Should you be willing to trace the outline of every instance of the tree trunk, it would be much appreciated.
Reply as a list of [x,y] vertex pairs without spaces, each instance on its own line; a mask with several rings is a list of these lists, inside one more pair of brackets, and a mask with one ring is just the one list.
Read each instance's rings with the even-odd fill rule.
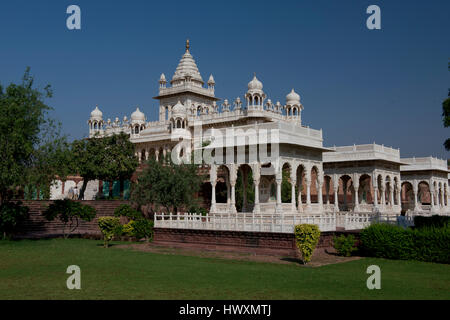
[[84,200],[84,195],[87,185],[88,181],[87,179],[83,179],[83,182],[82,187],[79,194],[79,198],[80,200]]
[[111,200],[113,197],[113,182],[115,181],[109,181],[109,196]]

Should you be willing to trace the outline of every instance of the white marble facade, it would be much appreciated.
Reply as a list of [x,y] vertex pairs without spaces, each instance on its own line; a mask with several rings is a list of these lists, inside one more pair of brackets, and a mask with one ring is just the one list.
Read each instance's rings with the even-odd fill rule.
[[[243,142],[243,159],[221,157],[219,161],[210,166],[210,182],[212,187],[211,212],[236,212],[235,194],[236,178],[239,170],[244,173],[251,169],[255,196],[253,206],[242,205],[242,211],[289,213],[318,213],[342,211],[400,213],[404,201],[401,197],[404,181],[410,182],[417,197],[417,184],[424,179],[431,186],[433,203],[429,209],[438,212],[448,211],[448,171],[445,161],[441,161],[438,168],[431,166],[413,170],[409,161],[400,158],[400,151],[375,144],[327,148],[323,146],[322,130],[316,130],[304,125],[302,117],[304,107],[299,96],[294,89],[288,90],[284,103],[272,101],[263,89],[263,83],[254,74],[244,95],[231,100],[215,97],[215,79],[211,74],[205,84],[190,50],[190,44],[187,40],[185,51],[170,82],[162,73],[158,82],[159,90],[154,99],[159,101],[159,119],[150,122],[139,107],[128,117],[109,119],[105,122],[98,106],[92,111],[88,121],[90,137],[109,135],[121,132],[129,134],[131,140],[136,146],[136,154],[142,162],[152,156],[158,158],[174,151],[187,157],[198,148],[198,137],[195,133],[196,127],[201,126],[201,141],[209,141],[211,133],[208,129],[222,130],[233,129],[231,136],[234,142],[232,150],[239,149],[239,136],[247,136],[248,140]],[[257,139],[254,144],[247,133],[252,130],[278,130],[277,142],[270,145],[278,153],[268,159],[260,157],[259,153],[264,144]],[[291,203],[281,203],[281,185],[283,168],[288,169],[292,190]],[[217,203],[215,191],[218,180],[226,184],[227,198],[225,203]],[[174,149],[182,138],[188,142],[185,148]],[[415,201],[411,210],[426,210]],[[311,200],[311,189],[315,190],[315,201]],[[223,146],[224,155],[231,148]],[[273,168],[269,175],[266,171],[267,167]]]

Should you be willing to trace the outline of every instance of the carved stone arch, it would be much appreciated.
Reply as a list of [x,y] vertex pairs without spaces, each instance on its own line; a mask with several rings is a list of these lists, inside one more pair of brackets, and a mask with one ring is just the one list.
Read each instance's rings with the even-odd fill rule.
[[296,181],[297,179],[297,170],[300,165],[301,164],[297,161],[291,161],[291,179]]
[[309,170],[312,175],[312,171],[315,170],[316,172],[316,178],[319,183],[321,180],[321,176],[323,176],[322,173],[320,166],[317,164],[313,163],[312,165],[311,163],[310,169],[311,170]]

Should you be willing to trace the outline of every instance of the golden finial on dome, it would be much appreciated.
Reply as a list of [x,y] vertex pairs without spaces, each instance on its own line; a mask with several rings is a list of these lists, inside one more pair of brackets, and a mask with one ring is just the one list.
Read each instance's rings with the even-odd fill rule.
[[186,51],[189,51],[190,45],[189,39],[187,39],[186,42]]

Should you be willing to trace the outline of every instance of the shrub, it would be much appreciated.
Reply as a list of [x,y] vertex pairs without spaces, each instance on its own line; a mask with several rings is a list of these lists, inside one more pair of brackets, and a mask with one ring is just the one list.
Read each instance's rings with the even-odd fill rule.
[[120,219],[116,217],[102,217],[98,219],[98,224],[101,231],[104,237],[104,247],[107,248],[109,243],[113,238],[115,236],[120,236],[122,233],[122,226],[120,223]]
[[360,236],[362,253],[368,256],[378,257],[391,259],[412,260],[445,263],[450,263],[450,226],[439,228],[431,228],[433,227],[414,229],[404,229],[396,226],[384,224],[374,224],[363,230]]
[[444,216],[434,215],[430,217],[418,216],[414,216],[414,224],[415,228],[433,227],[440,228],[450,225],[450,216]]
[[52,222],[57,216],[62,223],[63,221],[63,230],[62,230],[64,238],[66,238],[73,232],[78,228],[80,219],[84,221],[91,221],[95,218],[96,214],[96,210],[94,208],[69,199],[62,200],[56,200],[48,206],[48,208],[42,213],[47,220]]
[[414,259],[422,261],[434,262],[441,263],[450,263],[450,226],[448,225],[442,228],[432,228],[434,227],[423,228],[415,230],[411,230],[414,236],[414,245],[416,249],[416,254]]
[[320,231],[317,225],[307,224],[301,224],[295,226],[294,233],[297,247],[300,251],[302,255],[302,259],[304,264],[310,261],[315,248],[319,240],[320,236]]
[[333,240],[334,247],[340,256],[341,255],[347,257],[351,256],[351,253],[357,249],[355,246],[355,237],[352,235],[344,236],[346,235],[342,235],[338,237],[334,237]]
[[125,235],[130,236],[134,236],[134,230],[133,223],[134,225],[134,220],[130,220],[127,224],[122,225],[122,233]]
[[193,213],[198,214],[204,216],[206,216],[208,214],[208,210],[200,206],[191,206],[189,210],[190,213]]
[[361,246],[361,250],[365,255],[393,259],[407,259],[413,255],[414,255],[414,244],[412,234],[409,229],[404,229],[394,225],[384,224],[374,224],[364,229],[360,234]]
[[141,239],[144,238],[147,240],[152,239],[153,235],[153,229],[154,223],[152,220],[144,219],[140,219],[133,222],[134,235],[137,239]]
[[21,201],[15,202],[7,202],[1,205],[0,206],[0,232],[4,239],[9,238],[16,229],[19,223],[23,221],[29,217],[29,209],[27,206],[23,206]]
[[142,218],[144,218],[143,217],[142,213],[135,209],[130,206],[131,205],[125,204],[121,204],[121,205],[117,207],[114,211],[114,215],[117,217],[119,217],[123,216],[128,218],[132,220],[136,220]]

